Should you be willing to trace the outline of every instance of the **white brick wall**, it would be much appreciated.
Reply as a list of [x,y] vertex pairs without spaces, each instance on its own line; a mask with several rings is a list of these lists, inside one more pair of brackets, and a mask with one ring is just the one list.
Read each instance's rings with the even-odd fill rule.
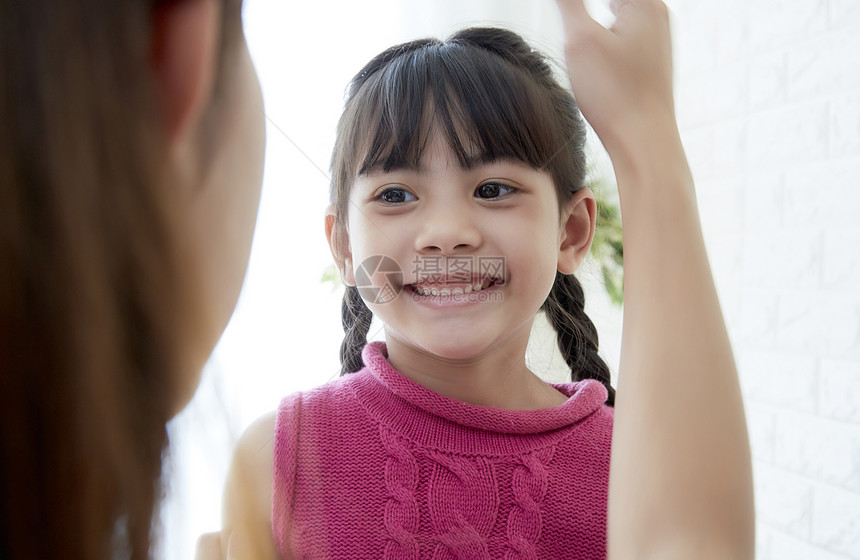
[[860,0],[669,0],[675,15],[678,114],[696,181],[706,238],[738,361],[745,398],[754,459],[758,525],[758,560],[860,560]]

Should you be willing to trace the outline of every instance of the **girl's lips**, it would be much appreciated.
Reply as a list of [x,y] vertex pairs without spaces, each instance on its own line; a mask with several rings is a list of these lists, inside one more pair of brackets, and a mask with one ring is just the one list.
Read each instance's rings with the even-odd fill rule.
[[467,294],[474,292],[479,292],[495,285],[502,284],[496,278],[486,278],[479,282],[468,283],[458,282],[432,282],[407,285],[417,296],[453,296]]
[[456,308],[484,303],[501,302],[501,291],[502,282],[491,281],[481,284],[477,284],[477,290],[474,284],[439,284],[415,286],[410,284],[404,287],[411,295],[411,300],[419,305],[435,309],[448,308]]

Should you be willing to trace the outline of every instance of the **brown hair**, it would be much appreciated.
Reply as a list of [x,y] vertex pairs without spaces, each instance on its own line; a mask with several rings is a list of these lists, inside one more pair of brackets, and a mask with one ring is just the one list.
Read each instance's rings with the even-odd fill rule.
[[[191,299],[193,282],[179,258],[187,258],[182,224],[174,203],[178,190],[174,179],[163,172],[166,149],[149,69],[153,19],[160,4],[170,1],[34,0],[0,3],[0,449],[0,559],[149,557],[153,516],[161,495],[161,460],[167,441],[165,430],[185,360],[182,349],[197,309]],[[223,14],[224,46],[241,34],[240,0],[226,0]]]
[[[335,206],[339,228],[345,228],[349,192],[355,177],[372,169],[416,168],[432,136],[440,132],[463,168],[504,158],[516,159],[551,175],[562,208],[584,184],[586,170],[584,149],[585,125],[573,98],[556,80],[548,60],[512,31],[492,28],[471,28],[458,32],[446,41],[424,39],[392,47],[372,59],[351,81],[332,159],[331,203]],[[608,367],[598,354],[597,330],[584,311],[584,293],[575,276],[557,273],[553,287],[542,307],[557,332],[559,346],[571,370],[572,380],[592,378],[602,381],[609,393],[608,404],[615,402]],[[347,287],[341,312],[345,335],[341,350],[342,370],[345,374],[362,368],[361,355],[372,316],[355,287]]]

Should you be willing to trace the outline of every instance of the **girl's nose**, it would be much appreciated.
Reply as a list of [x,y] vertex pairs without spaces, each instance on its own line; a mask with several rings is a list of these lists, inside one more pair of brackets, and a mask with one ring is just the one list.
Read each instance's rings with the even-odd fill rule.
[[422,222],[419,227],[419,232],[415,240],[415,250],[420,253],[430,253],[449,254],[475,248],[481,245],[481,233],[475,219],[466,209],[457,209],[450,205],[439,205],[433,209],[427,209],[420,218]]

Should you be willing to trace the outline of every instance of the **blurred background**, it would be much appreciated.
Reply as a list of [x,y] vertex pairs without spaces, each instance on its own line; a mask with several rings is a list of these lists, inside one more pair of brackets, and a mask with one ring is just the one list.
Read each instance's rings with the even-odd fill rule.
[[[860,0],[668,0],[674,19],[677,105],[680,127],[694,172],[707,245],[740,371],[753,449],[758,517],[758,560],[860,560],[860,128]],[[383,0],[315,2],[245,0],[245,29],[263,88],[268,126],[267,160],[259,219],[246,283],[235,314],[206,369],[200,390],[190,406],[170,426],[172,449],[167,472],[168,499],[162,514],[162,557],[172,560],[192,558],[197,535],[219,529],[221,491],[234,441],[255,418],[275,408],[282,397],[338,377],[341,288],[322,279],[331,262],[323,231],[323,214],[328,203],[328,167],[347,81],[373,56],[391,45],[424,36],[444,37],[463,26],[500,25],[522,33],[536,47],[562,61],[561,26],[552,0]],[[586,287],[589,314],[599,328],[603,355],[616,374],[622,314],[603,286],[600,254],[578,274]],[[534,370],[549,379],[565,378],[552,333],[539,323],[527,357]],[[611,205],[614,186],[609,161],[592,136],[592,182]],[[605,0],[590,3],[595,18],[611,23]],[[375,324],[372,339],[382,336]]]

